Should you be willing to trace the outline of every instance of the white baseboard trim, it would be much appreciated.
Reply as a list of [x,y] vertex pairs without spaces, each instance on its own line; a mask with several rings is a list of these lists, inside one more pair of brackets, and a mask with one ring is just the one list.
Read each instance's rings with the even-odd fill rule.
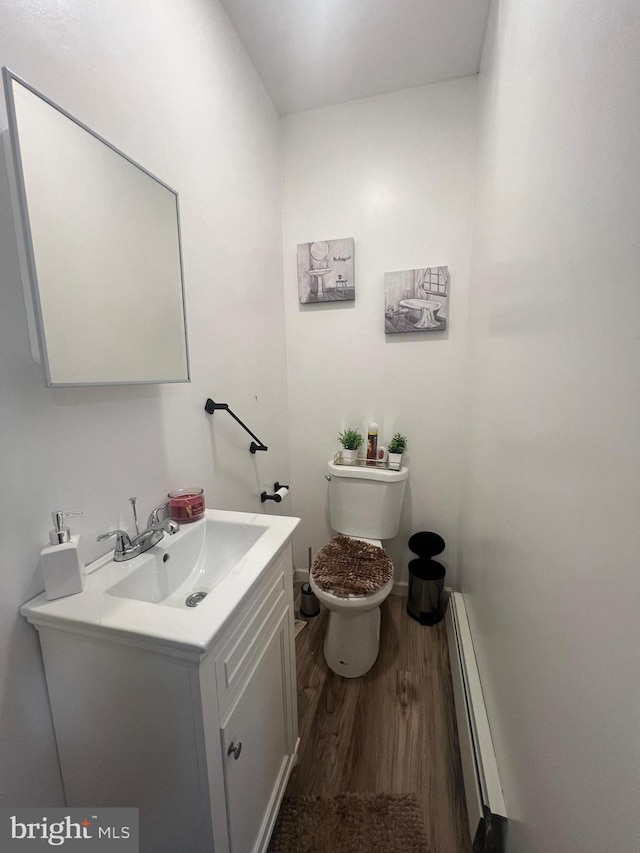
[[503,848],[506,811],[476,659],[464,601],[461,593],[450,591],[449,605],[445,615],[460,750],[469,824],[474,851],[490,850],[499,853]]
[[401,596],[408,597],[408,581],[394,581],[394,583],[391,594]]

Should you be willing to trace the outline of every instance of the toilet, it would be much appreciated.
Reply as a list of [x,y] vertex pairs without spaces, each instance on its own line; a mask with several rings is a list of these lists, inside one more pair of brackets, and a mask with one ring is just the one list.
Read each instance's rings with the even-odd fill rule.
[[314,593],[330,612],[324,643],[325,660],[332,671],[346,678],[354,678],[365,674],[374,664],[378,656],[380,636],[380,606],[393,588],[393,564],[381,545],[383,540],[392,539],[398,531],[408,472],[406,467],[394,470],[373,466],[349,466],[329,461],[327,477],[331,527],[339,534],[317,552],[310,571],[309,582]]

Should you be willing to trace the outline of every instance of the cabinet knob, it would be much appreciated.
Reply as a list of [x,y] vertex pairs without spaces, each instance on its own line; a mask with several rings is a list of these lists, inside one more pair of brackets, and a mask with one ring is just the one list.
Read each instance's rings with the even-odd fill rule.
[[236,761],[240,756],[242,748],[242,741],[235,744],[232,741],[227,750],[227,754],[229,757],[232,753]]

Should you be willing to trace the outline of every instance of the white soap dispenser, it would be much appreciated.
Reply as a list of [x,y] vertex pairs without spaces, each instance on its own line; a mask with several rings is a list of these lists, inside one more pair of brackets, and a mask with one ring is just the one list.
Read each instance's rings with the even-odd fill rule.
[[46,598],[50,600],[82,592],[84,588],[85,578],[85,568],[78,551],[79,536],[71,536],[69,528],[63,525],[64,516],[82,515],[82,512],[72,512],[54,511],[52,515],[54,526],[49,535],[51,544],[46,546],[41,550],[40,561],[44,581]]

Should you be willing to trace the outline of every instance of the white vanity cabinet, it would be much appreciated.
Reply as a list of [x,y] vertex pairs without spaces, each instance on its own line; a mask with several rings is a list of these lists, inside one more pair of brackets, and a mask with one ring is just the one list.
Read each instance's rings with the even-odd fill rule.
[[[35,612],[25,613],[39,631],[68,806],[128,806],[140,809],[140,852],[147,853],[261,853],[266,850],[283,793],[298,751],[295,675],[291,544],[287,543],[273,558],[223,622],[208,649],[196,649],[188,643],[167,643],[131,633],[101,631],[98,626],[56,625],[54,621],[39,621]],[[197,607],[205,613],[206,599]]]

